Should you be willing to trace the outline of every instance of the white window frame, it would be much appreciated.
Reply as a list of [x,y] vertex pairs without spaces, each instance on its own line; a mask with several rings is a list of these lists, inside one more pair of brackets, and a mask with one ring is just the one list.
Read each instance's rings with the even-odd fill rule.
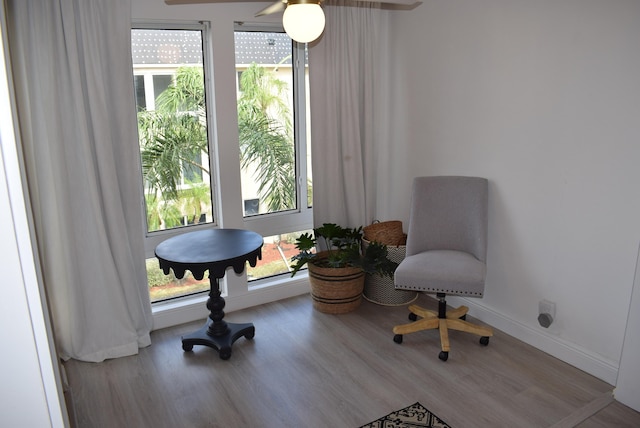
[[[256,215],[243,218],[245,228],[257,232],[264,236],[269,236],[303,230],[312,228],[313,220],[313,210],[307,203],[308,198],[306,180],[308,175],[307,166],[307,117],[304,56],[305,52],[305,45],[293,41],[292,54],[293,85],[294,125],[294,138],[296,146],[296,157],[295,161],[296,167],[297,191],[296,195],[297,201],[297,209],[273,213]],[[285,32],[279,24],[263,25],[239,23],[235,27],[235,31]]]
[[[307,95],[305,76],[305,45],[292,40],[293,103],[294,109],[293,115],[294,127],[296,178],[297,182],[296,191],[297,207],[293,210],[249,216],[243,216],[243,228],[254,231],[264,236],[272,236],[311,229],[313,225],[313,210],[308,205],[308,191],[306,181],[308,176],[307,159],[308,150],[307,137],[307,122],[308,118],[306,101]],[[248,290],[259,290],[264,288],[291,281],[289,275],[285,273],[274,277],[255,280],[247,284]],[[283,28],[277,24],[249,24],[244,23],[236,23],[234,30],[240,31],[284,32]],[[306,279],[306,273],[300,273],[295,277]]]
[[[263,236],[269,236],[313,228],[313,213],[307,202],[307,121],[304,53],[306,46],[293,42],[293,65],[299,69],[294,75],[294,123],[296,147],[296,173],[298,178],[297,195],[298,206],[295,210],[254,216],[245,218],[241,195],[236,92],[235,88],[236,74],[234,50],[234,33],[226,26],[211,26],[205,22],[180,22],[144,20],[133,22],[132,28],[167,29],[194,29],[203,31],[203,46],[209,146],[209,156],[214,223],[194,225],[182,228],[147,233],[145,237],[145,253],[147,258],[153,258],[155,247],[161,242],[180,233],[215,227],[242,228],[255,231]],[[250,287],[245,274],[235,275],[231,269],[220,283],[226,302],[225,311],[228,312],[309,292],[306,272],[300,272],[293,278],[285,274],[252,282]],[[208,297],[205,293],[153,304],[154,330],[182,323],[206,318],[208,311],[204,305]],[[284,31],[279,24],[251,25],[244,24],[231,29],[271,31]]]
[[[212,111],[214,104],[208,100],[206,111],[209,165],[212,205],[213,222],[209,223],[193,225],[149,232],[146,223],[146,216],[142,219],[145,232],[144,242],[145,252],[145,258],[155,258],[154,252],[157,245],[168,238],[187,232],[218,226],[218,221],[220,209],[217,186],[216,173],[218,166],[214,130],[214,121]],[[210,26],[208,22],[154,22],[144,21],[142,22],[133,22],[132,29],[175,30],[185,30],[200,31],[202,35],[203,60],[205,95],[206,99],[215,101],[211,81],[212,69],[210,41]],[[147,87],[147,81],[152,79],[152,74],[147,72],[139,73],[133,75],[143,75],[145,80],[145,92],[149,91],[154,85]],[[146,213],[144,201],[141,202]]]

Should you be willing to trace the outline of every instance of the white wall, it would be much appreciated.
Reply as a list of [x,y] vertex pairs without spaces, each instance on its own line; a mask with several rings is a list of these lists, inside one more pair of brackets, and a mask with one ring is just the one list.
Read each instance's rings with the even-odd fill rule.
[[[3,346],[0,375],[0,426],[25,426],[38,427],[63,426],[61,401],[57,402],[58,407],[52,415],[49,406],[49,400],[55,403],[57,397],[47,397],[47,377],[53,381],[53,391],[55,391],[55,379],[50,357],[47,357],[47,348],[38,349],[39,344],[47,343],[47,335],[37,337],[32,324],[28,295],[29,284],[25,283],[11,211],[2,156],[0,151],[0,237],[0,256],[2,263],[3,291],[0,301],[0,342]],[[40,367],[40,357],[49,358],[48,367]],[[34,305],[33,310],[40,310],[38,305]]]
[[[410,12],[392,12],[393,92],[394,155],[389,166],[396,172],[387,205],[393,208],[380,217],[408,219],[409,186],[412,176],[439,174],[479,175],[490,179],[490,222],[489,265],[485,298],[474,300],[473,314],[613,384],[620,360],[640,233],[640,100],[640,2],[631,0],[482,0],[426,0]],[[538,301],[545,298],[557,304],[556,320],[547,331],[537,324]]]
[[640,250],[637,259],[633,294],[632,296],[623,349],[623,354],[621,359],[615,392],[615,398],[619,401],[631,407],[640,412],[640,366],[638,363],[640,360]]

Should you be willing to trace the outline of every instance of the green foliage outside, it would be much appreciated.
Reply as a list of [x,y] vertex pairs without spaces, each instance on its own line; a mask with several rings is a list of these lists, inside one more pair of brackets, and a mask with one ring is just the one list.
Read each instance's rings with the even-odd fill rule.
[[[197,222],[204,206],[210,203],[210,188],[208,183],[191,182],[181,191],[180,184],[186,169],[209,174],[208,168],[202,164],[202,155],[208,150],[203,69],[199,67],[185,67],[178,68],[173,83],[157,97],[155,111],[138,111],[138,122],[142,164],[146,193],[148,229],[153,230],[178,226],[186,216],[190,222]],[[242,75],[241,84],[243,91],[238,103],[238,115],[240,142],[240,162],[243,169],[251,171],[257,181],[259,197],[267,204],[269,212],[295,208],[295,167],[292,117],[289,107],[283,100],[288,88],[286,82],[277,79],[274,73],[254,63]]]
[[149,287],[153,287],[162,286],[170,284],[176,280],[175,276],[171,272],[169,275],[165,275],[163,271],[159,268],[157,259],[148,259],[146,262],[146,266],[147,276]]
[[203,208],[210,203],[210,189],[209,184],[192,182],[184,189],[180,189],[181,181],[186,170],[209,174],[208,168],[202,164],[202,156],[207,153],[208,146],[205,109],[204,104],[204,81],[202,69],[198,67],[179,67],[173,83],[159,95],[156,101],[156,110],[152,111],[143,110],[138,112],[138,122],[142,167],[146,193],[148,230],[159,230],[163,225],[167,228],[179,226],[185,217],[190,217],[194,221],[198,220]]
[[[138,125],[147,212],[148,231],[180,226],[185,223],[198,223],[204,210],[211,202],[211,191],[209,183],[196,179],[204,174],[209,175],[208,167],[202,164],[203,154],[208,153],[208,144],[203,71],[201,67],[178,67],[173,83],[156,98],[156,111],[142,110],[138,112]],[[292,115],[284,97],[289,89],[287,83],[276,78],[275,73],[253,63],[242,75],[241,84],[243,91],[238,103],[238,115],[240,146],[240,165],[246,171],[251,171],[258,184],[259,198],[265,202],[269,211],[278,211],[295,208],[295,163]],[[153,301],[161,300],[164,286],[180,287],[183,280],[177,280],[172,274],[166,275],[155,265],[147,265],[147,274]],[[273,272],[260,272],[260,276],[267,276]],[[194,179],[188,180],[188,170]],[[260,266],[261,271],[269,268]]]
[[288,87],[285,81],[277,79],[274,73],[254,63],[241,75],[242,94],[238,102],[238,118],[240,142],[241,167],[246,170],[254,169],[253,175],[258,183],[258,192],[261,199],[266,203],[268,210],[272,212],[295,208],[295,166],[293,128],[290,110],[284,99]]

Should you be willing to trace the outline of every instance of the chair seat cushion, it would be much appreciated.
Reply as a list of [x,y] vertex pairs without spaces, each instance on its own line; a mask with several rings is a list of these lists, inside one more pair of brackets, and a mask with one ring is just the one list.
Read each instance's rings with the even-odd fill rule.
[[483,296],[486,265],[467,252],[448,250],[431,250],[408,256],[401,262],[396,271],[394,278],[395,288],[416,290],[431,293],[443,293],[453,295],[462,295],[478,297]]

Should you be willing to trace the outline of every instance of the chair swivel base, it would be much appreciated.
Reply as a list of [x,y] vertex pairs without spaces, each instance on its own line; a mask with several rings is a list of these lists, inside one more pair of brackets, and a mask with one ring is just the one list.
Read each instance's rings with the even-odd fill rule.
[[438,358],[443,361],[447,361],[450,348],[448,333],[448,329],[459,331],[468,332],[480,336],[480,344],[486,346],[489,342],[489,337],[493,336],[493,332],[491,328],[477,325],[465,321],[466,315],[469,307],[463,306],[446,311],[446,302],[442,298],[439,303],[439,311],[437,312],[425,309],[415,305],[409,306],[410,313],[408,319],[414,322],[396,326],[392,329],[395,335],[393,341],[399,344],[403,342],[403,335],[419,331],[426,330],[438,329],[440,333],[441,351]]

